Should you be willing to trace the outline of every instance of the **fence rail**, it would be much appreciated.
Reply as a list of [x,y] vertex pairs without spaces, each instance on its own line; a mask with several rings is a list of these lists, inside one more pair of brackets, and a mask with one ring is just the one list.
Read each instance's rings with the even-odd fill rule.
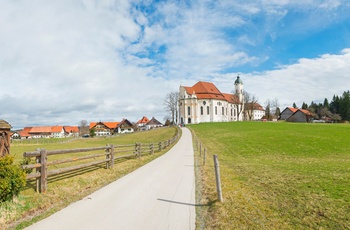
[[[47,189],[47,181],[49,176],[58,175],[64,173],[97,165],[106,164],[106,169],[113,168],[116,160],[120,159],[139,158],[143,155],[149,154],[153,154],[167,148],[178,140],[180,136],[180,132],[178,129],[176,135],[168,140],[156,143],[138,143],[127,145],[113,145],[113,144],[100,147],[57,150],[36,149],[36,151],[26,152],[23,153],[24,158],[35,158],[36,160],[34,164],[22,165],[22,168],[28,170],[35,169],[36,171],[27,175],[27,180],[36,179],[36,190],[41,193],[45,193]],[[48,156],[60,155],[76,153],[83,153],[92,152],[103,151],[105,152],[95,153],[87,155],[72,157],[65,159],[59,159],[48,162]],[[86,160],[90,159],[94,159],[94,161],[71,166],[68,166],[57,169],[48,169],[48,166],[52,166]],[[118,155],[118,154],[126,153],[123,155]],[[100,158],[99,161],[95,159]]]

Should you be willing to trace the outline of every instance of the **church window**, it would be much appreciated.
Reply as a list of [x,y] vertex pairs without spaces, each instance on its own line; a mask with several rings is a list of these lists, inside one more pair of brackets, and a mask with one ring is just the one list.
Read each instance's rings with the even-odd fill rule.
[[188,110],[188,115],[192,114],[191,113],[191,108],[189,106],[187,110]]
[[233,111],[231,107],[231,116],[233,116]]
[[210,112],[209,107],[208,105],[207,107],[207,114],[209,115]]
[[203,105],[206,105],[206,101],[205,102],[204,100]]
[[224,107],[222,107],[222,115],[224,115]]
[[203,106],[200,107],[201,115],[203,115]]
[[215,106],[215,115],[217,115],[217,106]]

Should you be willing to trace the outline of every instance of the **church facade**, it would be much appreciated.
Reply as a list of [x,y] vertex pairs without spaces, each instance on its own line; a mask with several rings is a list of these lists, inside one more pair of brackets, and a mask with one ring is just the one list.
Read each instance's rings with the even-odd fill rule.
[[205,122],[218,122],[239,121],[243,119],[244,104],[243,95],[243,83],[239,76],[238,76],[234,83],[235,87],[235,94],[221,93],[213,83],[200,81],[191,87],[184,86],[180,86],[179,93],[179,99],[178,103],[179,107],[179,114],[180,124],[195,124]]

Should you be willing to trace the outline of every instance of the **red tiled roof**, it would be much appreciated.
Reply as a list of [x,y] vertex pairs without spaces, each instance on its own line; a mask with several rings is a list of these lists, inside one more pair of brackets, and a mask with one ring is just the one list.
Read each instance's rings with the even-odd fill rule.
[[31,133],[51,133],[51,126],[39,126],[37,127],[32,127],[30,131],[28,132]]
[[91,129],[97,125],[97,123],[101,123],[108,127],[108,128],[112,129],[116,128],[119,124],[121,122],[90,122],[90,129]]
[[146,116],[144,116],[136,123],[139,124],[145,124],[150,121]]
[[65,128],[66,132],[71,133],[79,133],[79,127],[77,126],[64,126],[64,130]]
[[237,95],[232,94],[228,94],[224,93],[223,94],[226,100],[230,103],[238,104],[239,103],[239,99]]
[[51,131],[55,133],[60,133],[62,131],[63,127],[64,126],[52,126],[52,127]]
[[185,89],[188,94],[193,95],[191,94],[196,94],[197,98],[200,99],[208,99],[227,100],[224,95],[224,94],[221,93],[214,84],[209,82],[204,82],[200,81],[191,87],[188,87],[184,86]]
[[311,116],[312,115],[310,111],[302,109],[299,109],[301,112],[307,115]]
[[19,131],[18,134],[22,137],[29,137],[30,135],[27,131],[23,130],[21,131]]
[[291,113],[296,113],[294,112],[298,111],[298,108],[289,107],[287,108],[293,112]]

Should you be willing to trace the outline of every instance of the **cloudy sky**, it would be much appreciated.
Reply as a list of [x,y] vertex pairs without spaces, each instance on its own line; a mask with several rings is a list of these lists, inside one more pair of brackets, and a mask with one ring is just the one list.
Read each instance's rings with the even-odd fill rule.
[[211,81],[223,92],[231,92],[234,88],[233,82],[238,74],[242,77],[245,90],[259,98],[259,102],[263,105],[267,99],[278,98],[281,107],[291,106],[294,102],[301,107],[301,102],[322,101],[327,97],[330,101],[334,94],[339,95],[350,89],[350,2],[345,0],[196,0],[160,1],[143,0],[56,0],[0,0],[0,119],[5,119],[15,128],[38,125],[78,125],[81,120],[94,121],[120,121],[123,117],[135,122],[144,115],[162,120],[165,116],[163,101],[166,94],[178,90],[180,85],[191,86],[198,81]]

